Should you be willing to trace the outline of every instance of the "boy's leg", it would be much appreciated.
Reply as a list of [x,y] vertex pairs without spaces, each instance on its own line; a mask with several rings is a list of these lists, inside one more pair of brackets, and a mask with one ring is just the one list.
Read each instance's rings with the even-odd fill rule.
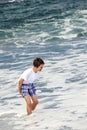
[[33,111],[36,107],[38,103],[38,100],[36,95],[34,95],[31,97],[33,102],[32,105],[32,109]]
[[28,116],[30,114],[32,114],[32,105],[31,101],[30,96],[26,96],[24,97],[26,102],[27,108],[27,112]]

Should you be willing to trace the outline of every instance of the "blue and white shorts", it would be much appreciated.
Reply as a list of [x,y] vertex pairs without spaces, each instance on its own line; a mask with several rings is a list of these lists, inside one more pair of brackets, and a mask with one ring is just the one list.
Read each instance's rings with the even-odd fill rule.
[[29,83],[31,84],[22,84],[22,92],[23,96],[31,96],[36,95],[36,90],[34,85],[32,84],[34,83]]

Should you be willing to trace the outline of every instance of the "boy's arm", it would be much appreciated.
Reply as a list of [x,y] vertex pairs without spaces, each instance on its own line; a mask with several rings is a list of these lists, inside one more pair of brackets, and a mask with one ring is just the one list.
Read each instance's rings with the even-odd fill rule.
[[22,86],[24,79],[21,78],[18,82],[18,88],[20,95],[21,93]]

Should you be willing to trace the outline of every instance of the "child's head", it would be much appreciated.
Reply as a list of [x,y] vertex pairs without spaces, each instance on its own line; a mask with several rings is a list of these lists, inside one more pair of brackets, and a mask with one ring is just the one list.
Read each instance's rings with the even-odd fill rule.
[[36,58],[35,60],[34,58],[33,65],[33,66],[37,68],[39,72],[40,71],[41,71],[43,67],[44,63],[44,61],[40,58]]

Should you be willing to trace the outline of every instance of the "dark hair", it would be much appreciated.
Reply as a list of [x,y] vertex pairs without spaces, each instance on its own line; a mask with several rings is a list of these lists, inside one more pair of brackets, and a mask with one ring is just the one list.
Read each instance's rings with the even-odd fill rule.
[[44,62],[41,58],[37,58],[35,59],[34,59],[33,63],[34,67],[38,67],[42,64],[44,64]]

